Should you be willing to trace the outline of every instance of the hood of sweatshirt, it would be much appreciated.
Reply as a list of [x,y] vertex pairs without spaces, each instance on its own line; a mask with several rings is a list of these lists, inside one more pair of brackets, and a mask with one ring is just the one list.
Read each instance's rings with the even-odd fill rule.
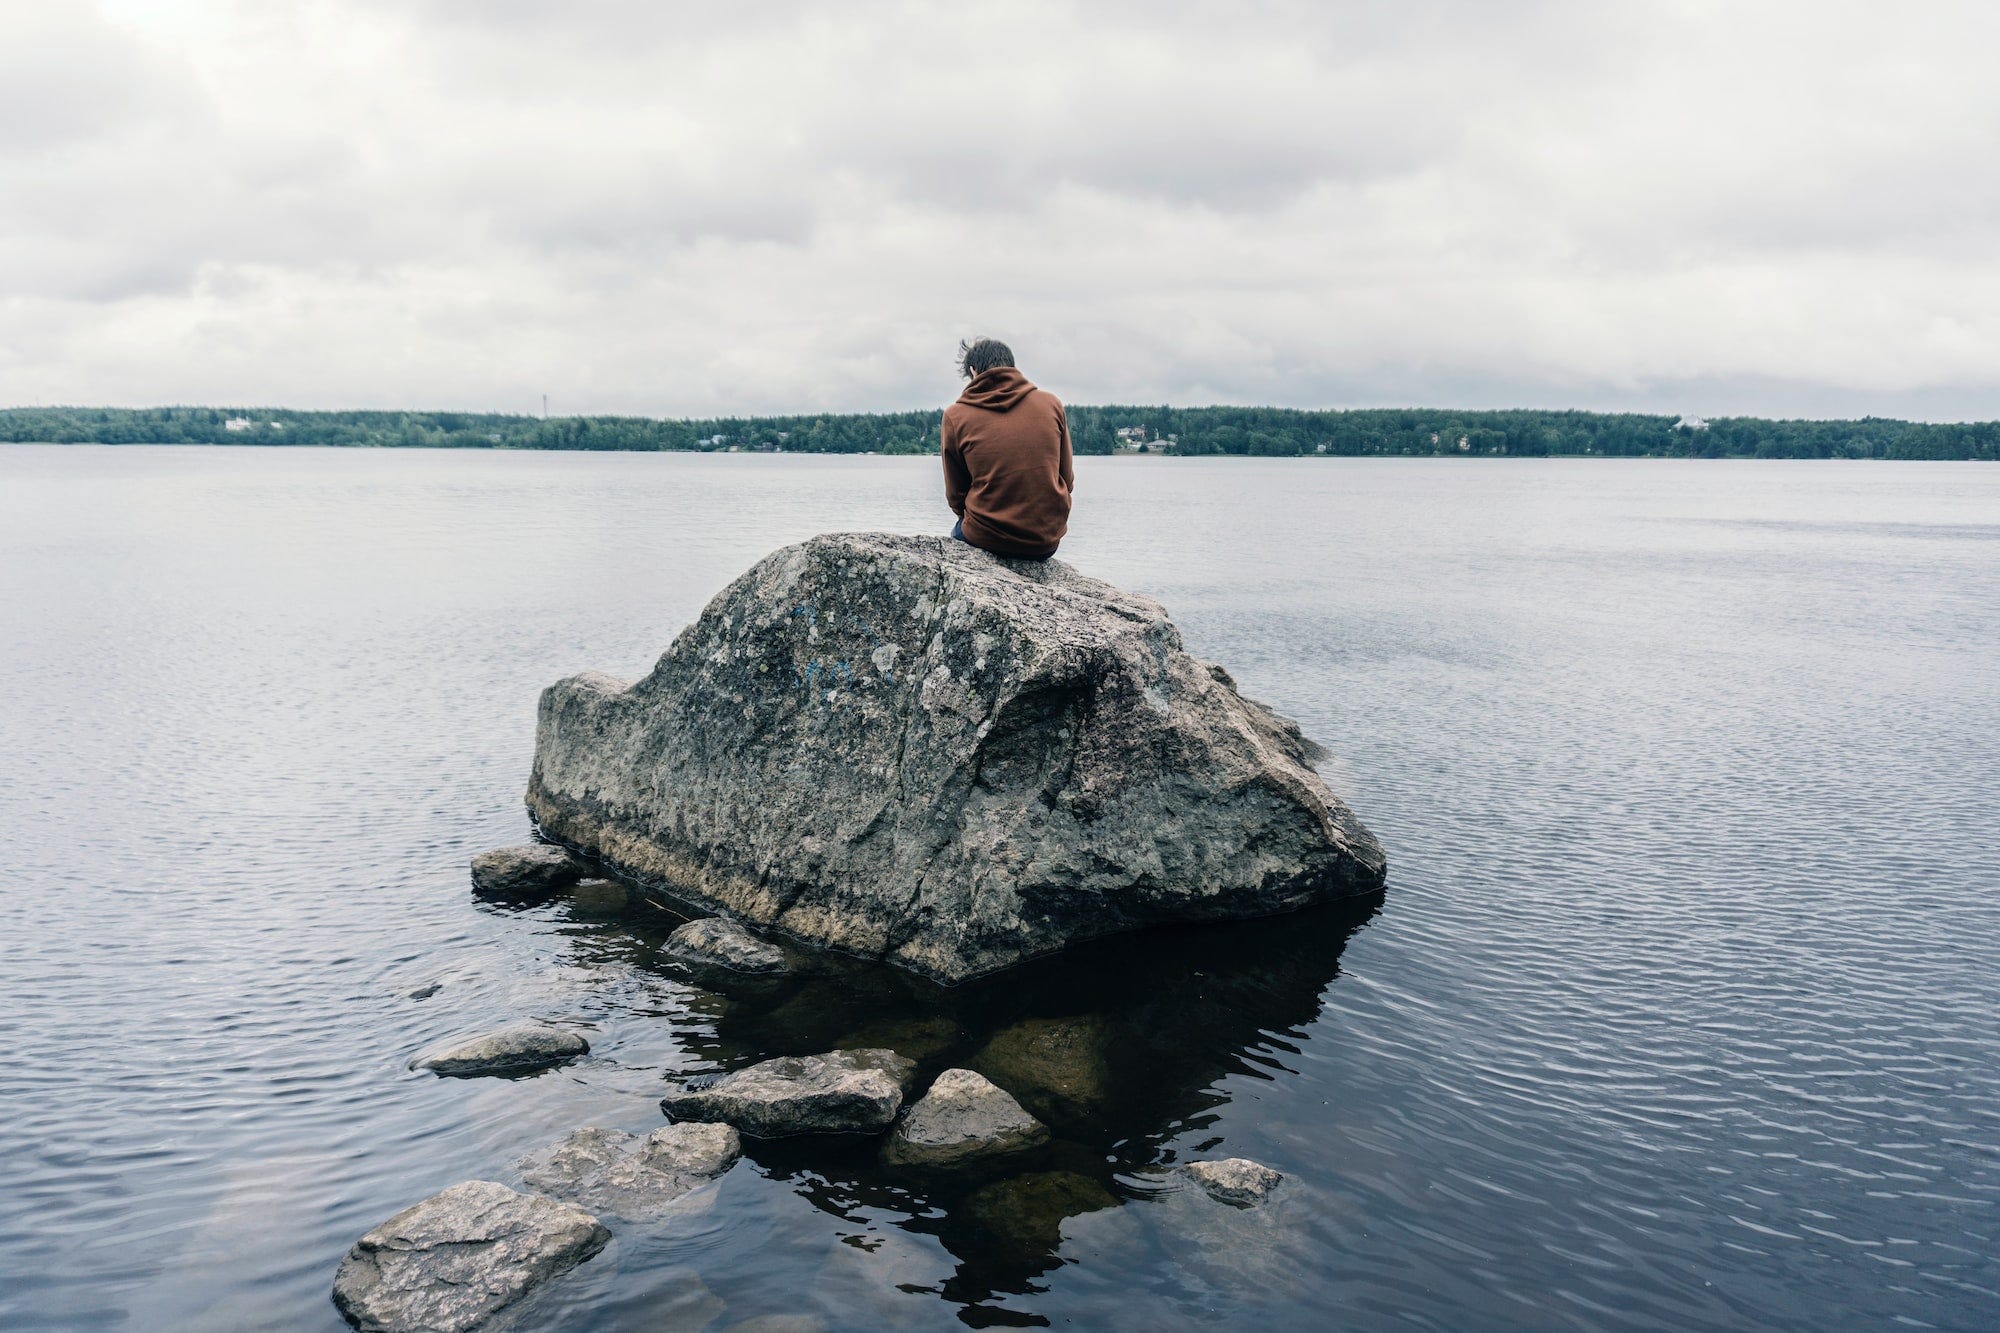
[[1037,388],[1014,367],[996,367],[980,374],[967,385],[958,400],[960,404],[1003,413],[1009,411]]

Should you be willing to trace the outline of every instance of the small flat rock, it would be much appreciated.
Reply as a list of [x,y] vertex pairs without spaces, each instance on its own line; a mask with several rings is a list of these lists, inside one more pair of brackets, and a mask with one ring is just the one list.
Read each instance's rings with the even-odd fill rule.
[[878,1132],[893,1123],[915,1067],[888,1049],[864,1049],[771,1059],[735,1072],[704,1086],[689,1086],[662,1099],[662,1110],[673,1119],[723,1122],[756,1137],[780,1137],[805,1133]]
[[516,1192],[494,1181],[468,1181],[445,1190],[398,1213],[360,1238],[339,1266],[333,1286],[333,1302],[350,1323],[367,1333],[400,1333],[404,1330],[453,1333],[476,1327],[541,1284],[597,1254],[610,1239],[610,1233],[594,1216],[569,1204]]
[[1242,1206],[1250,1206],[1263,1202],[1284,1178],[1280,1172],[1244,1157],[1188,1163],[1181,1171],[1217,1201]]
[[534,1190],[584,1206],[598,1213],[627,1218],[643,1218],[729,1170],[740,1156],[740,1140],[735,1129],[720,1124],[684,1123],[665,1127],[644,1138],[618,1130],[595,1127],[580,1129],[558,1144],[521,1162],[524,1182]]
[[1049,1140],[1048,1129],[1005,1092],[971,1069],[949,1069],[939,1076],[925,1096],[905,1113],[883,1151],[884,1161],[906,1165],[951,1166],[974,1158],[1031,1148]]
[[489,1033],[413,1059],[409,1068],[427,1070],[441,1075],[464,1076],[520,1072],[564,1063],[590,1050],[587,1040],[575,1033],[538,1024],[522,1023]]
[[736,922],[719,916],[688,922],[672,932],[664,948],[668,955],[686,962],[720,967],[739,972],[761,974],[786,970],[786,957],[780,949],[760,939]]
[[525,897],[552,895],[583,877],[583,868],[563,849],[549,844],[533,843],[485,852],[471,859],[471,876],[475,891],[496,896]]

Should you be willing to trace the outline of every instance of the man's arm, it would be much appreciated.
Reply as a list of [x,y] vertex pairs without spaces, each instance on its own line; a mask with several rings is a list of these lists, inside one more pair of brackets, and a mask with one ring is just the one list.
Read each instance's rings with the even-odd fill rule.
[[1072,445],[1068,428],[1065,409],[1059,403],[1057,410],[1060,438],[1059,476],[1066,492],[1074,494],[1074,471]]
[[948,413],[946,413],[941,428],[941,453],[945,478],[945,492],[947,503],[953,513],[962,519],[965,512],[965,503],[970,484],[969,472],[965,466],[961,450]]

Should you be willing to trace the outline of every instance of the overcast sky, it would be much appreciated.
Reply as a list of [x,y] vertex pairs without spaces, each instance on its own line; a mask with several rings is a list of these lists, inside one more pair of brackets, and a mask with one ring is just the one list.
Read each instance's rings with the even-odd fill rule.
[[1391,0],[1357,3],[664,3],[660,0],[0,0],[0,405],[205,403],[533,410],[686,414],[931,407],[956,392],[950,357],[959,336],[986,333],[1011,341],[1029,377],[1075,402],[1621,407],[1713,413],[2000,418],[2000,4],[1831,0]]

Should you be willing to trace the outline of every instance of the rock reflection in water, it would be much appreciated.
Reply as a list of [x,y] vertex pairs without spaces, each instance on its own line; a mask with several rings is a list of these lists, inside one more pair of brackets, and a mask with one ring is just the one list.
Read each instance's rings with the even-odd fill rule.
[[774,1056],[886,1046],[918,1064],[917,1093],[946,1068],[966,1067],[985,1075],[1048,1125],[1054,1137],[1040,1147],[944,1170],[891,1165],[882,1161],[880,1136],[745,1140],[746,1157],[829,1215],[858,1224],[863,1210],[895,1217],[906,1231],[934,1235],[959,1263],[937,1294],[967,1307],[1032,1288],[1033,1279],[1060,1264],[1064,1225],[1073,1218],[1118,1207],[1138,1193],[1131,1178],[1174,1163],[1170,1141],[1211,1124],[1226,1098],[1216,1087],[1232,1074],[1271,1078],[1314,1020],[1347,941],[1381,909],[1379,897],[1276,918],[1160,930],[1095,942],[961,987],[945,989],[888,967],[795,950],[795,969],[782,977],[691,975],[659,948],[680,919],[640,900],[615,925],[598,918],[573,943],[600,963],[610,957],[703,988],[702,1002],[679,1012],[677,1045],[711,1070],[725,1072]]

